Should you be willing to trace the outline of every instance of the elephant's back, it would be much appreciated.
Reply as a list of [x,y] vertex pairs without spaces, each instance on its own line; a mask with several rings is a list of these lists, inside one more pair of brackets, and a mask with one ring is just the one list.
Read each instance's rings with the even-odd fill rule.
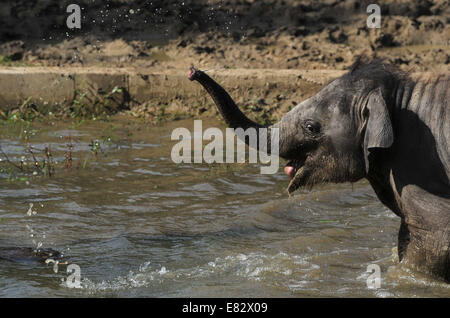
[[446,169],[447,176],[450,180],[450,74],[441,76],[441,79],[436,82],[435,96],[433,98],[436,105],[436,110],[431,115],[431,120],[430,125],[436,140],[438,153]]
[[433,137],[435,143],[436,151],[447,175],[447,180],[450,180],[450,89],[450,74],[446,73],[440,74],[428,74],[422,75],[416,79],[407,108],[409,110],[416,114],[418,118],[429,130]]

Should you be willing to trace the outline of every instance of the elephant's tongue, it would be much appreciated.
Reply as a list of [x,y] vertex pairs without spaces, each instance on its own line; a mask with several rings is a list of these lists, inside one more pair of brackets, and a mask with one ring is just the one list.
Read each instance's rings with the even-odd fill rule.
[[293,177],[294,179],[294,177],[296,173],[296,169],[294,167],[290,166],[285,166],[284,170],[285,174],[289,176],[291,180]]

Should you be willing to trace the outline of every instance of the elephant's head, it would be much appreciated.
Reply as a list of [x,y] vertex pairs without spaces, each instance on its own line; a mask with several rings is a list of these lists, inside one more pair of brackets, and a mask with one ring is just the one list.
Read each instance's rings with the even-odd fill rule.
[[[302,186],[311,187],[316,184],[326,182],[354,182],[366,176],[380,200],[402,219],[398,239],[398,250],[399,260],[419,271],[450,282],[450,245],[448,167],[448,146],[446,130],[448,123],[445,110],[448,105],[448,77],[441,75],[432,80],[427,77],[419,83],[391,65],[376,59],[369,62],[357,61],[349,72],[331,82],[312,97],[302,102],[282,117],[279,122],[268,128],[279,128],[279,155],[288,160],[285,171],[291,179],[288,189],[289,194]],[[213,98],[228,125],[234,128],[264,127],[250,120],[239,110],[225,90],[203,72],[192,69],[189,78],[200,82]]]
[[[279,128],[279,156],[289,161],[284,170],[291,179],[287,191],[291,193],[300,187],[311,187],[316,184],[327,182],[354,182],[365,176],[369,167],[369,155],[374,148],[389,148],[393,141],[393,133],[386,101],[390,96],[384,96],[386,85],[392,85],[394,78],[381,78],[385,73],[370,73],[371,69],[354,67],[350,72],[340,78],[333,80],[314,96],[304,101],[284,115],[280,121],[268,128]],[[189,79],[196,80],[201,83],[213,98],[227,124],[233,128],[241,127],[245,129],[251,127],[258,129],[264,127],[247,118],[238,108],[224,89],[203,72],[192,68],[189,74]]]

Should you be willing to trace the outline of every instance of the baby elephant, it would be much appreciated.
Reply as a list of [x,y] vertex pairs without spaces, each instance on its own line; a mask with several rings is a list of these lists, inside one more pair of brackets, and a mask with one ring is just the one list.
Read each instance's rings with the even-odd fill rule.
[[[364,177],[369,181],[381,202],[402,219],[398,239],[398,252],[400,261],[410,267],[450,283],[450,105],[449,74],[426,76],[414,80],[390,64],[378,59],[370,60],[359,58],[345,75],[331,82],[314,96],[302,102],[282,117],[279,122],[269,127],[265,127],[250,120],[241,112],[224,89],[202,71],[191,68],[188,79],[198,81],[212,97],[227,124],[233,128],[268,128],[269,134],[272,128],[279,128],[279,156],[288,160],[285,171],[291,179],[288,188],[289,194],[301,187],[309,187],[326,182],[354,182]],[[265,145],[264,149],[270,149],[270,145]]]

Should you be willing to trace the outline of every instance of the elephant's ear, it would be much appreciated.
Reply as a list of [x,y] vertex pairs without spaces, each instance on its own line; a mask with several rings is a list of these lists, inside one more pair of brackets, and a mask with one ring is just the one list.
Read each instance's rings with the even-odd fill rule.
[[370,94],[367,104],[368,115],[366,129],[364,139],[364,154],[366,169],[367,173],[369,170],[369,155],[371,151],[377,148],[388,148],[393,144],[394,138],[393,130],[388,108],[382,95],[381,88],[378,88]]

